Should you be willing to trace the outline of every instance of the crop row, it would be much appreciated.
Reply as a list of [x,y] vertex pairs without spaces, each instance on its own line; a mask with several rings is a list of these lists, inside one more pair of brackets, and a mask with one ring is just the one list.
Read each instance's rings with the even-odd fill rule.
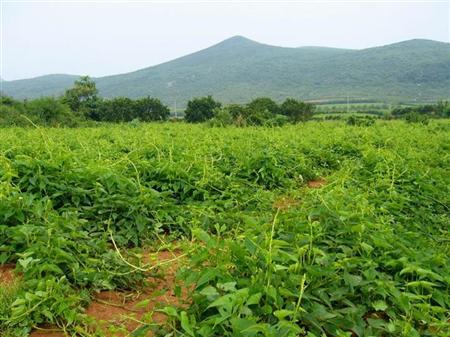
[[[446,121],[437,121],[425,127],[416,127],[400,122],[379,122],[370,127],[353,127],[336,122],[316,123],[278,128],[210,128],[200,125],[162,124],[71,129],[3,129],[0,138],[0,263],[15,263],[23,278],[16,295],[0,313],[0,329],[13,335],[26,335],[32,327],[42,323],[53,323],[69,331],[87,335],[83,312],[93,290],[136,288],[146,276],[125,263],[111,246],[111,237],[122,248],[148,247],[154,237],[163,233],[175,236],[193,237],[204,243],[195,248],[189,267],[178,275],[187,284],[195,285],[191,306],[184,311],[166,309],[178,331],[194,336],[291,336],[444,335],[448,331],[449,287],[450,276],[448,227],[450,168],[449,127]],[[319,189],[307,189],[306,182],[325,177],[328,184]],[[126,258],[139,265],[132,253]]]

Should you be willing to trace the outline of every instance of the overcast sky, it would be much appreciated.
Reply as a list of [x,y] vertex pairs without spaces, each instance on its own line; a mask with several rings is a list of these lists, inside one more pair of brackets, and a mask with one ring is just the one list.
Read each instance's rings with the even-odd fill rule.
[[323,1],[294,3],[294,1],[261,1],[257,2],[229,1],[104,1],[39,1],[2,0],[2,42],[1,77],[7,80],[26,78],[53,73],[86,74],[97,76],[126,72],[161,63],[204,48],[234,35],[242,35],[262,43],[291,47],[311,45],[351,48],[366,48],[416,38],[423,38],[450,42],[450,2],[406,2],[384,1],[373,2],[339,1]]

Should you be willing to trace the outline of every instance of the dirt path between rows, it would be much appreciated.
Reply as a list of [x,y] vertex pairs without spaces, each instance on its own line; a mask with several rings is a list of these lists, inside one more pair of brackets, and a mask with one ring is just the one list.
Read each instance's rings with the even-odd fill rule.
[[[140,321],[144,321],[148,322],[150,318],[155,323],[162,323],[166,321],[166,315],[153,310],[168,305],[172,305],[183,306],[188,297],[188,289],[181,287],[181,298],[177,297],[174,292],[177,283],[175,279],[177,271],[181,265],[183,259],[179,259],[161,266],[160,273],[162,277],[150,277],[148,280],[149,286],[137,292],[104,291],[96,294],[85,312],[92,320],[92,325],[93,330],[99,330],[109,337],[123,337],[127,336],[141,325]],[[171,260],[181,256],[181,251],[162,251],[157,253],[149,253],[146,262],[158,263]],[[44,330],[34,330],[29,337],[65,337],[63,332],[52,331],[43,327]],[[147,336],[153,336],[151,330]]]
[[0,285],[3,284],[13,283],[16,277],[14,273],[14,270],[15,266],[11,264],[5,264],[7,265],[0,266]]
[[[272,207],[275,209],[281,210],[285,210],[291,208],[296,207],[301,204],[301,200],[299,200],[295,198],[288,195],[285,195],[280,197],[273,202]],[[311,189],[317,189],[322,187],[326,185],[327,181],[323,178],[320,177],[313,180],[308,181],[306,184],[307,187]]]
[[327,182],[324,178],[318,178],[314,180],[312,180],[307,182],[307,186],[310,188],[320,188],[328,183]]

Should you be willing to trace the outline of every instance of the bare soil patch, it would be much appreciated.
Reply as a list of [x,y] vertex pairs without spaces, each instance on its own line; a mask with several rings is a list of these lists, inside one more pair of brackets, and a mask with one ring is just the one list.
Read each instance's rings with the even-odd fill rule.
[[14,273],[15,266],[12,264],[5,264],[7,265],[0,266],[0,284],[5,283],[12,283],[16,279],[16,275]]
[[[141,325],[139,322],[144,320],[147,322],[150,317],[153,323],[163,323],[167,320],[165,315],[154,310],[167,305],[172,305],[183,306],[188,297],[189,289],[184,288],[179,284],[181,288],[181,299],[175,295],[175,289],[177,285],[176,279],[176,273],[183,259],[177,259],[183,254],[179,251],[161,251],[159,252],[146,254],[145,258],[145,262],[155,264],[163,263],[158,271],[158,275],[147,279],[149,286],[136,292],[103,291],[95,295],[91,303],[86,309],[85,313],[92,319],[91,329],[101,331],[107,336],[124,337]],[[39,330],[35,330],[29,335],[32,337],[65,337],[62,332]],[[147,336],[152,336],[151,332]]]
[[301,203],[299,201],[291,197],[287,196],[277,199],[273,204],[273,207],[276,209],[284,210],[293,207],[297,206]]
[[182,295],[180,300],[175,294],[176,280],[176,273],[180,265],[180,260],[176,260],[182,253],[178,251],[171,252],[167,251],[160,251],[162,252],[148,254],[145,260],[156,264],[170,261],[171,262],[161,265],[160,276],[150,277],[148,280],[149,286],[143,289],[141,293],[124,293],[109,291],[102,292],[96,295],[94,299],[86,311],[87,315],[94,319],[95,323],[95,328],[102,330],[106,333],[108,329],[121,327],[127,330],[122,333],[118,332],[116,336],[124,336],[140,326],[139,322],[150,316],[154,323],[163,323],[166,319],[165,315],[154,310],[166,305],[183,305],[188,296],[188,289],[182,289]]
[[307,186],[310,188],[320,188],[328,183],[327,182],[324,178],[317,178],[319,179],[312,180],[307,182]]

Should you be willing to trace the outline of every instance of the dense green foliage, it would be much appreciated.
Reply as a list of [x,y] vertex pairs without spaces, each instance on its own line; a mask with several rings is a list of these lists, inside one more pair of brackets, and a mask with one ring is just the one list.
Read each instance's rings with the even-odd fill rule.
[[311,118],[313,114],[315,106],[311,104],[303,102],[293,99],[286,99],[282,104],[280,108],[281,112],[289,118],[292,122],[296,122],[305,121]]
[[201,97],[195,98],[191,100],[187,103],[187,108],[186,108],[184,117],[186,121],[193,123],[203,122],[210,119],[214,116],[214,110],[221,107],[221,103],[216,101],[210,95],[205,97]]
[[[119,97],[111,99],[104,99],[98,96],[95,83],[87,77],[82,77],[61,98],[45,97],[33,100],[19,101],[7,96],[0,96],[0,126],[29,126],[33,125],[56,126],[67,126],[72,127],[82,125],[87,121],[104,122],[137,122],[164,121],[170,117],[170,110],[159,99],[148,97],[134,100],[126,97]],[[230,104],[224,106],[210,96],[195,98],[189,101],[184,116],[187,122],[195,123],[209,121],[210,126],[225,126],[229,125],[244,126],[282,126],[289,122],[294,123],[303,122],[311,119],[316,111],[316,105],[291,98],[287,98],[281,105],[268,97],[258,97],[246,104]],[[429,118],[444,118],[450,116],[450,104],[446,101],[441,101],[436,104],[397,106],[389,109],[384,105],[374,105],[368,110],[356,104],[351,110],[353,114],[342,112],[342,106],[333,106],[333,109],[320,109],[318,115],[314,116],[314,120],[337,120],[348,119],[348,124],[370,124],[374,118],[391,119],[404,119],[411,122],[427,123]]]
[[96,114],[92,119],[99,121],[120,122],[127,122],[136,119],[146,122],[153,121],[159,121],[168,119],[171,111],[157,99],[148,97],[134,100],[124,97],[120,97],[102,101]]
[[63,102],[69,105],[73,112],[79,113],[87,118],[97,121],[120,122],[127,122],[136,119],[147,122],[149,121],[166,120],[170,113],[169,109],[157,99],[148,97],[135,100],[125,97],[118,97],[108,100],[104,100],[97,96],[98,92],[95,82],[85,75],[75,82],[72,88],[68,89],[62,98]]
[[393,108],[391,112],[393,116],[404,116],[410,114],[415,114],[426,115],[432,117],[450,117],[450,102],[445,101],[441,101],[436,104],[421,105],[417,106],[397,107]]
[[227,234],[228,226],[216,223],[215,237],[198,228],[193,234],[206,245],[193,257],[194,266],[182,274],[183,279],[196,285],[193,305],[183,314],[170,312],[180,323],[185,334],[200,336],[323,336],[446,336],[450,330],[447,320],[450,306],[449,287],[450,278],[449,251],[449,135],[448,124],[439,124],[426,128],[407,127],[402,124],[390,122],[357,129],[314,125],[297,130],[297,135],[284,129],[284,135],[273,133],[265,154],[274,161],[266,160],[258,172],[273,172],[280,157],[275,145],[289,149],[310,159],[316,155],[324,161],[313,166],[323,175],[327,174],[328,185],[319,190],[302,189],[293,181],[282,190],[272,187],[268,195],[259,195],[253,213],[243,218],[238,230],[231,235]]
[[0,126],[25,126],[42,125],[55,127],[58,126],[77,126],[80,121],[80,117],[78,115],[74,114],[68,106],[60,100],[50,97],[45,97],[27,101],[18,101],[6,96],[0,96]]
[[280,114],[280,108],[277,103],[270,98],[266,97],[260,97],[254,99],[246,105],[245,115],[243,116],[247,123],[251,125],[262,125],[268,120],[279,114]]
[[[179,274],[180,279],[194,286],[190,307],[174,310],[169,307],[163,310],[174,320],[164,330],[182,336],[448,336],[450,266],[449,262],[450,152],[450,128],[447,120],[432,120],[428,125],[410,124],[400,121],[377,121],[374,125],[357,127],[340,122],[311,122],[279,128],[209,128],[204,125],[170,124],[127,125],[72,129],[3,129],[0,138],[0,263],[14,263],[23,274],[18,288],[0,292],[0,332],[22,337],[34,325],[46,322],[87,335],[83,311],[93,290],[134,287],[144,276],[123,261],[111,244],[113,238],[128,260],[134,264],[132,247],[145,246],[146,241],[162,232],[194,237],[189,266]],[[309,189],[306,183],[323,176],[327,184],[318,189]]]
[[[315,107],[313,104],[300,101],[290,98],[287,99],[280,105],[268,97],[260,97],[254,99],[245,105],[233,104],[221,108],[216,106],[211,113],[205,114],[203,120],[210,120],[210,125],[215,126],[225,126],[233,124],[237,126],[281,126],[287,124],[288,122],[295,123],[306,121],[312,117]],[[187,117],[186,121],[190,121]]]
[[[164,103],[172,106],[175,101],[183,108],[192,97],[199,97],[211,94],[224,103],[245,103],[255,97],[268,96],[279,102],[289,97],[300,99],[342,99],[348,96],[356,100],[380,99],[395,102],[401,100],[431,100],[448,99],[450,90],[450,44],[441,42],[426,40],[411,40],[379,47],[356,50],[314,47],[285,48],[266,45],[237,36],[206,49],[165,63],[125,74],[95,78],[100,94],[104,97],[126,96],[132,98],[151,96],[160,98]],[[30,98],[45,95],[59,95],[72,85],[74,77],[69,75],[53,75],[24,80],[3,82],[4,93],[19,98]]]
[[65,125],[70,125],[76,117],[72,113],[68,106],[56,99],[49,97],[45,97],[30,101],[25,105],[28,113],[30,116],[34,117],[35,120],[40,122],[47,126],[58,125],[58,124]]
[[253,99],[250,103],[246,104],[248,109],[256,114],[264,114],[268,113],[272,115],[279,114],[280,112],[280,108],[277,103],[270,98],[266,97],[260,97]]
[[99,98],[98,97],[98,90],[94,81],[88,76],[83,76],[74,82],[74,86],[66,90],[63,96],[62,100],[70,107],[72,111],[80,113],[84,115],[91,115],[93,110],[97,108]]
[[91,99],[83,100],[76,106],[77,111],[71,109],[66,95],[59,99],[51,97],[45,97],[27,101],[18,101],[6,96],[0,96],[0,126],[34,126],[39,125],[56,127],[60,126],[73,127],[82,125],[89,121],[106,122],[128,122],[135,120],[146,122],[167,120],[170,114],[170,110],[157,99],[148,97],[134,100],[128,98],[122,97],[106,100],[96,97]]

